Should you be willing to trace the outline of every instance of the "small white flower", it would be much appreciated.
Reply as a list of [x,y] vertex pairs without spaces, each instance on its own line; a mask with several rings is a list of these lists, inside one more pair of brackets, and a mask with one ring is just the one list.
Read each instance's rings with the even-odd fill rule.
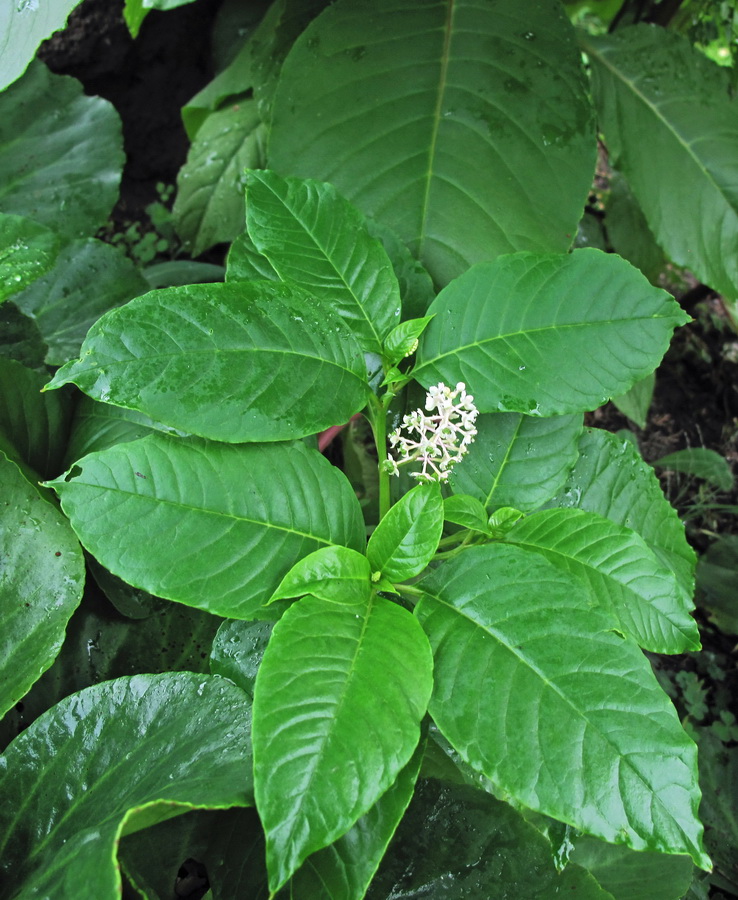
[[399,466],[413,462],[422,462],[422,471],[410,473],[412,477],[424,482],[446,481],[454,465],[462,459],[477,434],[475,423],[478,413],[471,396],[466,393],[465,384],[460,382],[453,390],[442,383],[428,388],[424,411],[420,408],[404,416],[401,426],[389,436],[390,447],[397,451],[398,459],[387,459],[385,470],[391,474],[399,474]]

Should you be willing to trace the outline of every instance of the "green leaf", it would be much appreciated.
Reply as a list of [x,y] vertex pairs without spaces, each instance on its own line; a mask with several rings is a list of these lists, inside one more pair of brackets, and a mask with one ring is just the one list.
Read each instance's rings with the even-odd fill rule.
[[[598,38],[585,38],[584,46],[593,70],[593,97],[614,165],[624,173],[655,237],[676,264],[690,268],[703,281],[732,299],[738,298],[738,265],[733,249],[738,238],[738,193],[735,188],[738,171],[735,149],[738,144],[738,121],[735,101],[729,97],[729,78],[677,32],[643,25]],[[679,173],[679,190],[675,190],[674,173]],[[684,209],[700,211],[698,215],[684,215]]]
[[87,689],[61,702],[18,737],[0,759],[0,844],[4,882],[13,895],[53,899],[85,895],[108,900],[121,896],[120,874],[115,863],[115,849],[120,836],[196,807],[220,807],[251,804],[249,733],[250,709],[245,693],[224,679],[191,673],[123,678]]
[[3,501],[0,507],[0,619],[3,623],[0,644],[0,717],[20,700],[31,686],[52,663],[62,645],[68,620],[80,601],[85,579],[84,562],[81,549],[67,521],[26,479],[15,465],[0,454],[0,479]]
[[242,41],[241,47],[227,66],[222,70],[182,108],[182,118],[189,140],[193,142],[199,129],[210,113],[216,111],[229,99],[233,99],[234,103],[240,102],[240,95],[244,95],[252,87],[251,68],[251,50],[248,41]]
[[441,380],[448,384],[465,382],[481,412],[510,411],[542,416],[579,412],[597,407],[611,397],[622,393],[657,366],[668,346],[674,328],[690,320],[669,294],[650,285],[643,275],[619,257],[584,248],[567,255],[520,253],[477,265],[443,289],[428,310],[436,315],[422,336],[413,375],[425,388]]
[[[65,456],[66,468],[82,457],[92,452],[103,450],[118,444],[139,439],[155,432],[174,434],[182,436],[186,435],[154,421],[144,414],[93,400],[82,394],[76,405]],[[53,392],[47,396],[54,396]]]
[[363,550],[364,530],[359,504],[345,477],[320,454],[299,443],[231,446],[192,439],[182,440],[154,434],[137,441],[121,444],[79,460],[68,475],[51,482],[83,545],[109,570],[131,584],[159,596],[232,618],[248,618],[264,604],[293,564],[322,545],[340,544]]
[[606,201],[606,216],[607,236],[612,247],[616,252],[642,271],[645,276],[653,283],[657,283],[658,276],[665,268],[666,260],[663,250],[657,244],[640,207],[623,176],[614,170],[609,177],[610,194]]
[[320,599],[344,603],[361,603],[367,600],[371,585],[370,578],[371,572],[369,560],[364,555],[346,547],[332,546],[315,551],[297,562],[281,581],[271,598],[270,603],[279,599],[299,597],[309,593]]
[[219,628],[213,641],[210,657],[210,667],[212,674],[228,677],[252,698],[257,673],[265,650],[271,636],[273,626],[273,622],[226,620]]
[[561,874],[556,871],[548,842],[521,814],[496,798],[467,786],[428,780],[421,783],[376,878],[367,895],[367,900],[398,898],[405,900],[487,898],[494,900],[553,900],[570,895],[581,900],[613,900],[610,894],[599,887],[593,878],[578,866],[568,866]]
[[291,880],[288,887],[292,897],[318,898],[327,896],[332,900],[362,900],[392,837],[412,797],[425,749],[425,739],[421,740],[411,760],[401,771],[395,781],[363,817],[359,819],[346,833],[334,843],[309,857]]
[[399,287],[389,259],[381,244],[369,235],[362,215],[329,184],[293,178],[284,179],[269,171],[252,171],[247,174],[247,228],[257,250],[266,257],[282,280],[295,282],[330,304],[349,325],[365,350],[381,353],[383,340],[395,324],[400,313]]
[[281,279],[269,261],[257,251],[249,234],[244,231],[234,241],[229,251],[227,259],[226,282],[232,282],[267,279],[266,280],[280,281]]
[[691,855],[697,865],[708,869],[711,863],[702,848],[695,746],[682,729],[673,706],[659,686],[648,662],[636,644],[614,634],[610,617],[591,607],[587,591],[571,576],[538,555],[510,545],[486,545],[444,562],[420,583],[424,594],[415,611],[433,646],[435,687],[429,709],[438,726],[465,759],[517,802],[574,826],[583,832],[638,849]]
[[284,440],[308,435],[345,421],[364,407],[368,392],[363,354],[341,319],[326,306],[294,286],[254,281],[250,283],[197,285],[151,292],[104,316],[91,329],[81,349],[81,358],[61,368],[47,387],[73,382],[95,399],[138,410],[169,426],[206,437],[232,442]]
[[42,477],[53,477],[62,470],[62,455],[68,434],[71,406],[69,393],[65,391],[54,394],[42,394],[41,390],[48,377],[15,361],[0,357],[0,432],[4,434],[18,456]]
[[29,217],[63,234],[78,237],[91,235],[104,224],[116,201],[124,158],[120,120],[113,106],[106,100],[85,95],[79,82],[70,77],[53,75],[41,62],[34,62],[23,77],[0,95],[0,211]]
[[419,261],[413,257],[408,248],[390,227],[371,218],[367,218],[366,223],[370,234],[381,242],[392,263],[399,286],[402,305],[403,316],[414,318],[422,318],[436,293],[431,276]]
[[444,510],[440,487],[436,484],[417,485],[400,499],[381,520],[369,539],[366,553],[373,573],[379,572],[392,582],[400,582],[419,574],[428,564],[437,550],[443,528]]
[[300,36],[285,61],[274,101],[269,148],[269,166],[275,170],[330,182],[360,210],[391,226],[441,285],[477,262],[516,250],[565,251],[571,243],[590,184],[595,161],[593,117],[573,31],[561,7],[551,4],[537,8],[533,26],[529,11],[513,0],[503,0],[493,7],[470,0],[441,0],[408,6],[394,0],[344,0],[328,7]]
[[0,303],[16,292],[24,288],[53,266],[58,252],[59,238],[54,232],[31,220],[20,216],[0,214]]
[[613,403],[619,411],[629,418],[641,429],[646,427],[648,412],[652,402],[656,376],[652,373],[634,384],[626,394],[611,398]]
[[103,314],[148,291],[148,285],[134,264],[116,248],[95,239],[72,241],[62,249],[52,270],[38,279],[28,288],[14,297],[14,301],[23,312],[35,319],[49,348],[46,357],[46,363],[59,366],[78,354],[87,331]]
[[699,736],[700,762],[700,776],[703,789],[703,800],[700,811],[705,825],[706,842],[714,861],[713,882],[734,895],[738,887],[737,865],[738,861],[738,780],[738,747],[725,745],[716,735],[713,729],[700,729]]
[[690,596],[684,593],[672,570],[666,568],[638,534],[594,513],[578,509],[554,509],[535,513],[520,521],[505,536],[506,541],[536,552],[573,575],[587,587],[596,605],[613,614],[623,631],[632,637],[645,649],[659,653],[679,653],[700,649],[699,634],[696,623],[690,614],[693,608]]
[[626,847],[607,844],[587,836],[577,838],[569,859],[591,873],[603,887],[611,893],[616,900],[672,900],[684,897],[692,880],[693,864],[689,857],[658,854],[644,854],[635,852]]
[[40,43],[56,31],[64,27],[68,15],[81,0],[52,0],[42,4],[35,3],[29,2],[4,3],[0,9],[0,91],[21,76],[33,58]]
[[726,459],[715,451],[704,447],[697,447],[678,451],[667,455],[650,463],[655,467],[668,469],[675,472],[694,476],[705,480],[722,492],[727,492],[732,490],[734,482],[732,471]]
[[596,429],[585,429],[579,444],[580,455],[567,481],[561,490],[550,502],[550,506],[577,507],[603,516],[638,533],[666,566],[674,571],[685,593],[691,597],[694,590],[695,554],[686,539],[683,525],[676,512],[664,496],[657,478],[630,442],[604,431]]
[[719,537],[699,559],[697,566],[697,589],[700,607],[706,610],[711,620],[725,633],[738,635],[738,535],[725,534]]
[[149,288],[154,289],[192,284],[219,282],[224,280],[225,269],[221,266],[189,260],[173,260],[166,262],[158,263],[146,266],[141,273],[145,278]]
[[242,98],[221,110],[211,113],[201,125],[191,145],[185,165],[180,169],[177,180],[178,190],[173,210],[174,222],[178,234],[193,256],[197,256],[214,244],[232,241],[244,228],[243,170],[260,165],[263,135],[255,100]]
[[363,603],[348,605],[307,597],[292,605],[275,627],[257,676],[254,700],[254,771],[257,805],[267,837],[267,863],[272,891],[284,884],[308,855],[336,841],[366,813],[392,784],[413,754],[420,736],[420,719],[424,715],[432,685],[430,652],[425,638],[410,612],[376,594]]
[[383,348],[384,354],[392,365],[399,363],[403,358],[411,356],[417,348],[420,336],[431,320],[432,316],[427,316],[408,320],[394,327],[385,340]]
[[47,350],[47,346],[35,321],[30,317],[21,312],[13,301],[7,301],[0,305],[0,353],[3,357],[15,360],[30,368],[36,369],[40,371],[47,372],[44,361]]
[[444,520],[483,533],[488,533],[488,516],[486,510],[479,500],[472,496],[463,494],[459,494],[444,498]]
[[210,886],[207,900],[234,900],[241,897],[250,900],[268,900],[267,878],[264,863],[264,838],[255,809],[236,808],[224,810],[195,810],[132,835],[126,835],[120,843],[118,855],[126,876],[143,896],[155,900],[177,896],[172,889],[189,892],[184,896],[197,897],[198,882],[193,878],[179,878],[183,863],[193,861],[205,869]]
[[577,415],[541,419],[516,413],[498,413],[478,416],[475,424],[478,432],[466,455],[450,474],[449,482],[454,492],[472,495],[488,509],[512,505],[523,511],[530,511],[542,505],[561,487],[578,454],[578,441],[582,431],[582,417]]

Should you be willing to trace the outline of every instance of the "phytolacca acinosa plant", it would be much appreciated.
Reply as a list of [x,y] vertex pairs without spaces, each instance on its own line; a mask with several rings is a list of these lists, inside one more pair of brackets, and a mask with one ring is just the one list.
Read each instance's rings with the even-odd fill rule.
[[453,390],[443,383],[430,387],[427,393],[425,411],[418,409],[404,416],[400,427],[389,436],[390,447],[399,455],[398,459],[389,458],[385,464],[386,470],[391,474],[399,475],[399,466],[414,462],[423,464],[421,470],[409,474],[423,482],[446,481],[454,465],[462,459],[477,433],[475,422],[478,415],[473,396],[466,393],[465,384],[460,381]]

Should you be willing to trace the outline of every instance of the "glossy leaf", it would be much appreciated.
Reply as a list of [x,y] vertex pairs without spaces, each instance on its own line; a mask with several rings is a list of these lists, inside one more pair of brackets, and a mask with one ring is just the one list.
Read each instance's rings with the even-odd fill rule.
[[138,411],[175,428],[217,440],[233,442],[285,440],[311,434],[346,421],[366,404],[367,390],[363,355],[342,319],[317,300],[294,286],[258,282],[252,283],[198,285],[152,292],[105,316],[94,325],[82,346],[81,357],[58,370],[49,388],[72,382],[94,398]]
[[703,447],[696,447],[674,452],[652,462],[653,466],[704,479],[719,490],[725,492],[730,491],[734,483],[734,478],[730,466],[725,458],[713,450]]
[[608,890],[616,900],[672,900],[686,896],[694,872],[691,858],[659,854],[649,854],[637,853],[624,846],[614,846],[585,836],[576,839],[570,859],[590,872],[604,888]]
[[479,433],[461,463],[454,467],[449,479],[453,492],[472,495],[488,509],[512,505],[524,512],[536,509],[549,499],[563,483],[578,454],[578,442],[582,429],[582,418],[578,415],[542,419],[515,413],[499,413],[479,416],[475,424]]
[[54,75],[41,62],[33,62],[23,77],[0,95],[0,211],[31,218],[63,234],[75,237],[89,236],[103,225],[116,201],[124,158],[120,120],[111,103],[98,97],[85,96],[80,83],[73,78]]
[[226,620],[219,628],[213,641],[210,657],[210,669],[212,673],[229,678],[252,698],[256,677],[263,655],[272,633],[273,623],[262,621],[246,621]]
[[508,545],[489,545],[469,550],[437,567],[420,585],[425,593],[415,611],[433,646],[435,687],[429,710],[439,728],[464,758],[517,802],[574,826],[583,832],[638,849],[690,855],[702,869],[711,865],[702,848],[702,828],[697,817],[700,794],[697,781],[695,746],[683,730],[674,709],[657,682],[649,664],[636,644],[614,634],[611,617],[592,607],[586,590],[570,575],[534,553]]
[[68,523],[56,508],[30,484],[15,465],[0,454],[0,483],[3,489],[0,511],[0,619],[3,623],[0,640],[0,717],[24,696],[30,687],[52,663],[62,645],[68,620],[80,601],[85,580],[84,561],[80,546]]
[[277,623],[259,669],[254,696],[254,771],[257,805],[267,838],[267,863],[272,891],[283,885],[307,857],[343,836],[381,797],[411,758],[420,738],[420,724],[432,689],[431,660],[427,640],[409,612],[396,604],[376,595],[361,604],[339,604],[307,597],[292,605]]
[[472,496],[463,494],[457,494],[444,499],[444,520],[483,533],[488,533],[488,516],[484,507],[478,499]]
[[417,348],[420,336],[430,321],[432,317],[423,317],[410,319],[399,324],[388,334],[383,347],[384,354],[393,366],[405,358],[411,356]]
[[52,270],[37,280],[28,288],[13,298],[21,310],[35,319],[49,348],[46,357],[47,364],[58,366],[77,355],[88,330],[103,314],[148,291],[148,285],[133,263],[116,248],[95,239],[72,241],[62,249]]
[[12,894],[49,899],[86,895],[108,900],[121,896],[120,876],[115,863],[115,847],[121,836],[198,806],[219,807],[251,804],[249,733],[250,711],[247,695],[225,679],[191,673],[123,678],[87,689],[63,701],[18,737],[0,759],[0,843],[3,877]]
[[226,282],[233,282],[264,279],[269,280],[280,281],[280,277],[271,264],[255,247],[248,233],[244,230],[234,241],[229,251],[227,259]]
[[41,4],[29,1],[3,4],[0,10],[0,91],[21,76],[33,58],[40,43],[56,31],[64,27],[67,16],[81,0],[54,0]]
[[577,507],[603,516],[640,534],[662,562],[674,571],[685,593],[691,597],[694,589],[695,554],[686,540],[684,528],[676,512],[664,496],[657,478],[630,442],[610,433],[596,429],[585,429],[579,444],[580,455],[562,490],[551,500],[549,505],[561,507]]
[[215,244],[232,241],[244,228],[243,169],[260,165],[262,135],[255,100],[241,99],[221,110],[211,113],[200,127],[189,150],[187,161],[178,174],[178,192],[173,211],[175,225],[179,235],[194,257]]
[[52,267],[58,253],[59,239],[56,234],[38,223],[24,217],[0,214],[0,303],[29,284]]
[[523,519],[505,535],[506,541],[541,554],[579,579],[589,590],[596,605],[612,613],[625,633],[633,638],[645,649],[659,653],[681,653],[700,648],[698,626],[690,614],[693,608],[691,597],[684,593],[672,570],[665,567],[637,533],[596,514],[577,509],[555,509],[535,513]]
[[84,546],[111,572],[149,593],[232,618],[248,618],[264,604],[293,564],[319,547],[337,544],[363,549],[364,533],[359,504],[345,477],[317,452],[301,444],[232,446],[196,440],[181,440],[154,434],[140,440],[122,444],[80,459],[69,474],[51,483]]
[[414,377],[426,387],[439,381],[449,384],[465,382],[481,412],[508,411],[544,416],[578,412],[597,407],[611,397],[622,393],[657,366],[668,346],[674,328],[689,319],[668,293],[651,286],[643,275],[619,257],[586,248],[567,255],[519,253],[477,265],[445,288],[428,309],[435,317],[421,337]]
[[409,900],[442,897],[446,900],[465,900],[469,898],[492,898],[498,900],[553,900],[570,895],[581,900],[613,900],[611,895],[598,886],[595,880],[579,866],[571,865],[559,874],[554,866],[550,846],[544,837],[513,808],[488,794],[464,785],[454,785],[428,780],[420,783],[412,803],[384,862],[367,895],[367,900],[389,900],[394,897]]
[[570,25],[562,9],[553,3],[538,8],[533,26],[528,11],[512,0],[491,6],[474,0],[442,0],[409,6],[394,0],[345,0],[329,7],[301,34],[284,63],[274,101],[268,158],[271,169],[328,181],[361,210],[394,228],[439,284],[445,284],[475,262],[516,250],[563,251],[569,247],[588,191],[595,160],[595,134],[581,63]]
[[[675,263],[690,268],[700,279],[735,300],[738,296],[738,266],[733,249],[738,238],[738,193],[735,188],[738,171],[735,148],[738,143],[738,107],[730,95],[727,75],[679,34],[657,27],[639,26],[598,38],[586,38],[584,45],[593,70],[593,95],[613,163],[624,173],[654,235]],[[678,191],[674,189],[674,173],[679,173]],[[684,209],[700,211],[695,215],[684,215]]]
[[400,312],[399,288],[389,258],[380,243],[369,235],[362,215],[329,184],[293,178],[284,179],[269,171],[253,171],[247,174],[247,228],[257,250],[265,256],[284,281],[292,280],[330,304],[349,325],[365,351],[381,352],[383,339],[397,322]]
[[386,578],[394,582],[403,581],[419,574],[428,564],[437,550],[443,527],[443,501],[438,484],[417,486],[404,495],[384,516],[370,537],[367,548],[367,556],[373,573],[378,571]]
[[363,603],[368,599],[371,586],[370,578],[371,572],[369,560],[364,555],[346,547],[334,546],[320,549],[303,558],[292,567],[282,580],[273,595],[270,602],[281,599],[298,597],[309,594],[322,599],[345,603]]
[[402,770],[395,781],[363,817],[359,819],[351,829],[334,843],[309,857],[291,880],[285,891],[290,890],[292,897],[318,898],[325,897],[331,900],[362,900],[396,829],[412,797],[425,747],[426,740],[422,739],[410,761]]
[[71,407],[70,394],[66,391],[42,395],[41,391],[48,377],[15,361],[0,357],[0,432],[4,434],[20,458],[42,477],[53,477],[62,470],[62,455],[69,428]]

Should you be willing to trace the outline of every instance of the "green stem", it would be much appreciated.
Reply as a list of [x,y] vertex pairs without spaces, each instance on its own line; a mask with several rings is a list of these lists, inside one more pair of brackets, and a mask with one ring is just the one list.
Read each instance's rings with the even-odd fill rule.
[[390,509],[391,503],[389,474],[385,469],[384,463],[387,459],[387,405],[386,395],[380,399],[374,398],[368,408],[368,418],[371,425],[378,457],[379,518],[382,519]]

